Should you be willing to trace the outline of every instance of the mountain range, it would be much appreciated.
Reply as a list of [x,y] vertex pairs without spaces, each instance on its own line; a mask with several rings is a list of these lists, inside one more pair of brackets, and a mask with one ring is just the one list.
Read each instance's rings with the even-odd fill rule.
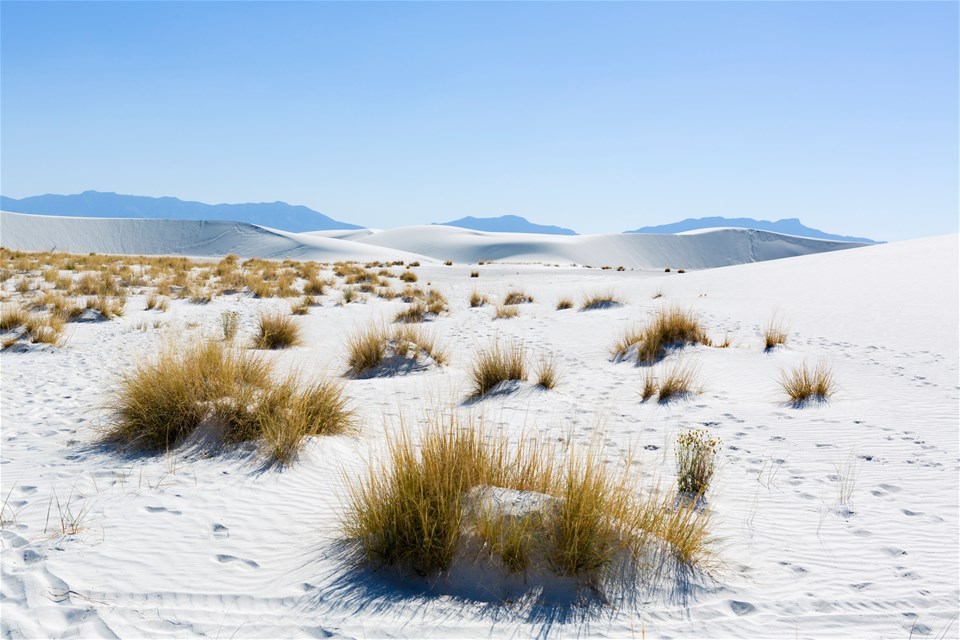
[[[109,192],[86,191],[79,194],[65,195],[49,194],[18,199],[0,196],[0,209],[6,212],[81,217],[122,218],[154,218],[243,222],[284,231],[295,232],[361,229],[364,227],[339,221],[307,207],[279,201],[270,203],[221,204],[213,205],[170,197],[155,197],[126,195]],[[644,227],[623,232],[634,234],[671,234],[717,227],[748,228],[819,239],[869,243],[878,242],[865,238],[832,234],[805,226],[796,217],[772,221],[744,218],[705,217],[687,219],[676,223]],[[515,215],[504,215],[496,217],[465,217],[452,221],[432,224],[492,232],[530,233],[556,235],[577,235],[576,231],[558,226],[537,224]]]
[[709,228],[722,227],[749,228],[770,231],[778,233],[821,239],[865,243],[877,243],[878,241],[865,238],[832,234],[808,227],[802,224],[798,218],[781,219],[776,221],[758,220],[749,218],[704,217],[706,218],[689,218],[676,223],[643,227],[635,230],[625,231],[624,233],[670,234]]
[[531,233],[561,235],[578,235],[574,230],[552,225],[543,225],[532,223],[522,217],[514,215],[502,215],[504,216],[479,218],[469,216],[452,221],[432,224],[437,225],[450,226],[482,231],[496,232]]
[[66,195],[50,194],[17,199],[0,196],[0,210],[11,212],[78,217],[133,218],[155,218],[244,222],[291,232],[330,230],[361,229],[360,226],[338,221],[307,207],[280,202],[265,203],[225,204],[213,205],[170,197],[154,197],[125,195],[109,192],[86,191],[80,194]]

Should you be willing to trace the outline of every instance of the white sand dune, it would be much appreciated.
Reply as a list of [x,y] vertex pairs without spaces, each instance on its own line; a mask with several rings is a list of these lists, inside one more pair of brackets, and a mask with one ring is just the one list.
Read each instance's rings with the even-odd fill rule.
[[32,251],[53,250],[84,253],[213,256],[233,253],[243,257],[314,259],[319,260],[452,260],[461,264],[483,261],[535,262],[637,268],[666,268],[705,269],[857,247],[862,245],[812,239],[744,229],[720,229],[698,234],[682,235],[621,234],[576,236],[484,232],[434,225],[421,225],[382,231],[364,230],[300,233],[283,232],[247,224],[211,221],[75,218],[4,213],[0,214],[0,244],[8,248]]
[[[60,251],[78,253],[153,255],[176,255],[214,257],[235,254],[243,258],[304,259],[323,261],[354,260],[406,260],[425,259],[400,250],[363,245],[336,237],[292,233],[239,222],[146,219],[119,219],[43,216],[2,212],[0,216],[0,245],[10,249],[28,251]],[[347,237],[357,232],[341,232]]]
[[[958,236],[954,235],[681,274],[502,264],[476,266],[425,264],[416,273],[449,298],[451,311],[428,324],[451,349],[450,365],[395,377],[341,379],[361,421],[357,435],[311,438],[294,467],[265,471],[249,449],[207,458],[175,451],[160,457],[128,456],[95,444],[116,379],[171,340],[216,336],[223,311],[238,312],[241,343],[249,340],[261,310],[288,309],[289,302],[227,294],[204,306],[173,299],[167,312],[144,311],[144,295],[131,295],[124,320],[72,325],[64,348],[0,353],[2,448],[0,455],[0,495],[6,500],[1,531],[2,637],[195,637],[478,638],[520,637],[654,638],[957,638],[958,631],[960,508],[960,392]],[[709,575],[655,584],[632,600],[588,609],[490,601],[447,580],[429,584],[351,565],[338,545],[344,497],[401,413],[415,429],[422,410],[458,403],[466,394],[475,348],[498,338],[524,341],[531,361],[552,354],[563,372],[554,391],[539,391],[532,385],[455,410],[485,416],[488,428],[543,436],[553,442],[600,443],[608,464],[619,466],[628,455],[649,482],[674,483],[673,441],[686,428],[707,428],[724,441],[707,506],[713,512],[719,564]],[[679,361],[695,363],[703,391],[688,400],[664,405],[638,400],[644,368],[611,361],[607,349],[623,328],[644,320],[667,303],[692,309],[717,343],[728,335],[730,348],[690,347],[674,352],[653,369],[658,376]],[[305,345],[265,356],[284,368],[340,377],[345,370],[344,341],[359,325],[391,316],[404,304],[375,298],[344,306],[331,286],[319,305],[301,319]],[[840,388],[828,403],[800,408],[786,405],[777,381],[780,370],[823,359],[832,366]],[[518,287],[537,298],[513,320],[494,320],[492,307],[470,308],[467,301],[473,288],[496,299]],[[624,305],[597,311],[555,310],[559,297],[609,290],[623,299]],[[777,311],[789,329],[788,344],[764,354],[761,327]],[[60,515],[78,520],[79,531],[60,535]],[[844,481],[852,492],[844,502],[837,495]],[[411,242],[405,249],[443,257]],[[15,277],[2,285],[14,296]]]
[[441,260],[451,259],[456,262],[475,262],[479,260],[524,261],[601,266],[624,266],[630,268],[665,268],[702,269],[768,260],[860,246],[856,244],[818,240],[745,229],[720,229],[700,234],[684,235],[613,234],[577,236],[484,232],[446,226],[422,225],[384,231],[362,238],[360,242],[413,252]]

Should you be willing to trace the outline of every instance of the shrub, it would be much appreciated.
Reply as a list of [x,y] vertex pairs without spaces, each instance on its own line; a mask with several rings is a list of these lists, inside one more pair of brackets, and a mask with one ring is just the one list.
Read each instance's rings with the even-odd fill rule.
[[446,260],[444,263],[445,266],[451,266],[453,265],[453,261],[451,260]]
[[405,271],[401,273],[399,277],[402,282],[410,283],[417,282],[418,276],[413,272],[409,270],[405,270]]
[[715,457],[721,445],[721,440],[711,437],[709,431],[697,429],[687,431],[678,435],[676,439],[675,452],[678,490],[682,493],[704,494],[707,490],[714,473],[715,465]]
[[265,313],[260,316],[258,324],[258,332],[255,337],[253,346],[257,349],[282,349],[299,345],[302,341],[300,327],[294,319],[289,316],[283,315],[277,312]]
[[470,277],[473,278],[478,278],[480,274],[479,275],[479,271],[471,271],[470,273]]
[[604,292],[585,295],[580,308],[581,311],[597,309],[602,309],[622,304],[622,301],[617,298],[612,292]]
[[763,330],[765,344],[763,350],[769,351],[780,345],[787,343],[788,333],[783,323],[775,314],[765,326]]
[[504,299],[503,305],[513,305],[534,302],[534,298],[522,291],[515,290],[507,293]]
[[225,340],[232,340],[235,336],[238,329],[239,313],[236,311],[223,311],[220,316],[222,335]]
[[671,272],[671,269],[668,267],[664,269],[664,272],[668,272],[667,273]]
[[559,300],[556,307],[557,310],[564,310],[573,308],[573,302],[570,298],[566,298],[566,297]]
[[505,319],[517,317],[519,316],[519,311],[516,307],[497,305],[495,312],[494,319]]
[[811,401],[824,402],[834,393],[836,386],[832,371],[826,361],[820,361],[813,369],[809,368],[806,362],[789,372],[781,371],[780,376],[780,385],[793,404],[801,405]]
[[499,341],[495,341],[489,348],[480,350],[473,364],[471,372],[471,378],[473,385],[473,396],[482,397],[500,383],[504,381],[513,380],[523,381],[527,379],[524,348],[522,343],[509,342],[505,347]]
[[695,315],[678,307],[668,307],[660,310],[648,324],[642,327],[628,328],[615,343],[611,351],[615,357],[624,357],[632,347],[637,347],[637,364],[651,364],[664,357],[667,349],[675,348],[698,343],[709,345],[710,341]]

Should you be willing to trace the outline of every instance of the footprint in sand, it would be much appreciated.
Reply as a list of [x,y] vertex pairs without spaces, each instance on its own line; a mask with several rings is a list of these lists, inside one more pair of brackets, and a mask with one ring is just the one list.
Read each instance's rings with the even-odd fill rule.
[[182,512],[178,510],[171,510],[164,507],[150,506],[146,506],[145,508],[148,512],[153,513],[161,513],[165,512],[169,513],[173,515],[182,515]]
[[230,555],[223,554],[219,554],[216,556],[216,560],[221,563],[228,563],[237,561],[242,562],[255,569],[258,569],[260,566],[256,561],[250,560],[235,557]]
[[222,539],[229,538],[229,529],[225,526],[218,523],[212,524],[212,532],[214,537]]

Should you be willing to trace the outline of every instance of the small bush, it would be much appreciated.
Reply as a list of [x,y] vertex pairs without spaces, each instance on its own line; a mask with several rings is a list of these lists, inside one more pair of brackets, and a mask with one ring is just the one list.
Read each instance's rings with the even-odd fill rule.
[[473,396],[482,397],[500,383],[504,381],[513,380],[523,381],[527,379],[524,348],[522,343],[509,342],[505,347],[499,341],[495,341],[492,346],[478,352],[471,371],[471,379],[473,383]]
[[676,439],[675,450],[678,490],[682,493],[704,494],[707,490],[714,474],[715,464],[715,457],[721,446],[721,441],[717,438],[713,438],[708,431],[698,429],[687,431],[678,435]]
[[277,312],[261,314],[258,324],[258,332],[255,337],[253,346],[257,349],[282,349],[299,345],[302,341],[300,327],[294,319],[289,316],[283,315]]
[[235,336],[238,329],[239,313],[236,311],[223,311],[220,317],[222,335],[225,340],[232,340]]
[[780,376],[780,383],[783,390],[794,404],[801,405],[811,401],[824,402],[835,392],[836,384],[831,369],[825,361],[820,361],[813,369],[809,368],[806,362],[789,372],[781,371]]
[[480,274],[479,275],[479,271],[471,271],[470,273],[470,277],[473,278],[478,278]]
[[514,318],[519,316],[519,311],[516,307],[497,305],[495,312],[494,319],[505,319]]
[[522,291],[515,290],[507,293],[504,299],[503,305],[514,305],[534,302],[534,298]]
[[557,310],[564,310],[573,308],[574,305],[571,299],[566,297],[559,300],[556,307]]
[[409,270],[406,270],[400,274],[400,279],[402,282],[411,283],[417,282],[418,278],[417,274]]
[[445,266],[451,266],[453,265],[453,261],[451,260],[446,260],[444,263]]

